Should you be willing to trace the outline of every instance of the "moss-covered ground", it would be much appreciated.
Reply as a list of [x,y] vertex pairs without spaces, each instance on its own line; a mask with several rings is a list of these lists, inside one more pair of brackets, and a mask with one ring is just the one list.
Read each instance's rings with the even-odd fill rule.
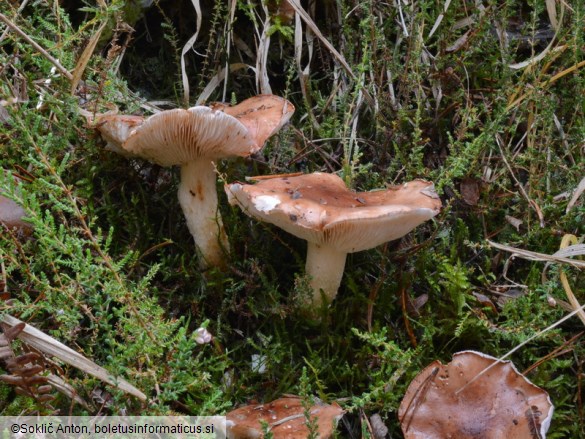
[[[151,108],[185,107],[185,89],[181,74],[181,52],[198,27],[194,4],[185,0],[155,0],[146,10],[135,0],[1,1],[0,12],[72,73],[69,78],[24,38],[0,24],[0,167],[21,178],[17,184],[4,174],[1,191],[24,206],[34,231],[29,240],[0,229],[0,314],[14,314],[138,387],[149,397],[145,403],[74,368],[58,363],[44,366],[70,383],[89,406],[84,409],[56,391],[52,406],[63,413],[142,414],[222,414],[247,401],[268,401],[284,394],[312,395],[342,405],[348,412],[339,428],[339,437],[371,437],[367,419],[378,413],[394,437],[402,437],[396,413],[408,383],[422,368],[437,358],[447,363],[454,352],[471,349],[499,357],[571,311],[560,277],[564,273],[578,300],[585,302],[585,273],[575,267],[528,260],[491,246],[488,241],[545,254],[558,252],[564,235],[585,236],[585,194],[567,209],[574,191],[585,174],[585,2],[497,0],[302,1],[310,20],[297,22],[277,13],[277,2],[201,0],[201,31],[184,58],[191,106],[228,65],[228,78],[204,96],[205,101],[236,102],[268,90],[292,101],[297,109],[290,123],[254,157],[217,164],[223,181],[243,181],[246,175],[321,171],[338,173],[352,189],[363,191],[420,178],[434,181],[444,206],[439,215],[400,240],[349,256],[339,295],[317,324],[304,318],[296,299],[307,292],[304,264],[306,244],[276,228],[256,221],[228,205],[219,181],[220,205],[231,247],[227,271],[202,270],[176,196],[179,171],[121,157],[109,151],[84,114],[107,112],[151,115]],[[548,390],[556,408],[548,438],[585,438],[583,391],[585,348],[582,323],[576,316],[517,350],[510,358],[536,384]],[[46,412],[52,409],[36,399],[17,394],[15,387],[0,383],[0,415]],[[213,336],[213,343],[198,345],[193,332],[204,325]],[[21,354],[23,346],[15,340],[12,349]]]

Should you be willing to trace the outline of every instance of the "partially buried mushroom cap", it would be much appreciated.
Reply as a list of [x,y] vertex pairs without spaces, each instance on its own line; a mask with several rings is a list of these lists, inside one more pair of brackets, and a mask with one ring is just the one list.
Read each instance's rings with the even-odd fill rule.
[[296,236],[309,241],[306,271],[313,278],[312,283],[315,294],[313,304],[319,304],[319,290],[323,290],[329,301],[333,299],[339,286],[347,253],[369,249],[403,236],[423,222],[433,217],[439,212],[441,205],[432,183],[418,180],[384,190],[368,192],[353,192],[346,187],[342,179],[333,174],[314,173],[293,177],[270,178],[253,185],[238,183],[227,185],[226,190],[230,203],[239,205],[243,211],[254,217],[273,224]]
[[268,137],[272,135],[288,121],[294,111],[294,106],[286,100],[273,95],[263,95],[246,100],[235,106],[216,105],[212,108],[203,106],[163,111],[145,119],[139,116],[114,115],[100,118],[96,126],[108,143],[108,148],[127,156],[143,158],[163,166],[181,165],[181,180],[178,197],[192,235],[203,259],[202,265],[220,267],[225,264],[224,250],[228,251],[228,242],[218,210],[214,161],[225,158],[250,155],[261,149]]
[[[0,188],[0,233],[3,226],[11,231],[16,232],[20,235],[29,235],[32,231],[32,225],[24,220],[26,213],[22,207],[11,199],[2,195],[2,188]],[[0,169],[1,178],[13,178],[7,170]]]
[[496,358],[475,351],[463,351],[453,355],[453,360],[445,366],[438,360],[430,364],[412,381],[400,406],[398,416],[406,439],[438,439],[447,438],[470,439],[474,438],[495,439],[544,439],[552,417],[553,406],[546,392],[533,384],[516,370],[513,364],[508,361],[497,362]]
[[[261,421],[267,423],[274,438],[303,439],[309,437],[310,432],[306,424],[307,420],[304,414],[305,410],[299,397],[290,396],[281,398],[271,402],[244,406],[230,412],[226,415],[227,421],[227,437],[231,439],[250,439],[263,437],[263,430]],[[331,406],[318,400],[309,410],[311,420],[316,423],[318,438],[325,439],[332,437],[336,424],[345,411],[334,402]]]

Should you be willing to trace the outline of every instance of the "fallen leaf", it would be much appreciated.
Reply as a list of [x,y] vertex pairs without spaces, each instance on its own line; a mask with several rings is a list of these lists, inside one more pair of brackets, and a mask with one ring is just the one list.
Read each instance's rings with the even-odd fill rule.
[[463,199],[468,205],[473,206],[477,205],[480,197],[480,193],[479,184],[478,180],[474,178],[464,178],[460,184],[460,192]]

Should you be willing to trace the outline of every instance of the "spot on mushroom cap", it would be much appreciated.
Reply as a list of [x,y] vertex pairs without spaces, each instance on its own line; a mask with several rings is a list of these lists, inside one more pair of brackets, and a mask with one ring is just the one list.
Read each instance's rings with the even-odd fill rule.
[[[296,397],[284,397],[268,403],[246,405],[230,412],[226,415],[228,432],[228,437],[235,439],[261,438],[263,429],[260,421],[267,422],[275,438],[304,439],[308,437],[310,433],[307,425],[301,398]],[[318,437],[326,439],[331,437],[337,422],[345,412],[340,406],[334,403],[330,405],[318,401],[309,409],[311,420],[316,421]]]
[[296,236],[317,244],[325,244],[347,253],[365,250],[401,237],[423,222],[435,216],[440,211],[441,203],[433,189],[432,183],[419,180],[385,190],[357,193],[349,190],[341,178],[333,174],[321,173],[315,173],[299,176],[267,179],[253,185],[238,183],[225,186],[230,204],[238,204],[244,212],[256,218],[273,224]]
[[508,361],[499,362],[494,366],[474,380],[477,375],[498,360],[494,357],[474,351],[463,351],[453,355],[453,360],[445,366],[438,359],[425,368],[410,384],[399,409],[398,416],[406,439],[421,439],[451,437],[462,439],[482,437],[488,439],[511,438],[523,439],[544,438],[549,427],[554,408],[547,393],[533,384],[516,370],[513,364]]

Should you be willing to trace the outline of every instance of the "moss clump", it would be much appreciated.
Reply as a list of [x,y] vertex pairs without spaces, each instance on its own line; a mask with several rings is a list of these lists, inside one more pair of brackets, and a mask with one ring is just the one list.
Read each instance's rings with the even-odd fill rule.
[[[118,24],[111,38],[98,44],[73,95],[67,78],[50,72],[53,64],[13,32],[0,39],[0,166],[24,178],[17,188],[2,179],[2,190],[23,206],[36,232],[24,243],[2,228],[0,246],[2,267],[0,313],[15,314],[139,387],[152,401],[147,406],[69,367],[58,371],[98,413],[223,413],[248,399],[268,400],[288,392],[340,401],[349,411],[347,429],[366,432],[360,413],[380,414],[394,436],[400,435],[395,410],[411,378],[435,358],[447,363],[454,352],[469,348],[499,356],[567,313],[560,303],[566,297],[555,266],[542,278],[543,263],[510,257],[488,245],[486,239],[547,254],[556,252],[565,233],[584,237],[583,198],[567,213],[568,196],[582,178],[585,98],[583,5],[576,1],[563,12],[558,32],[551,28],[549,13],[536,2],[509,1],[502,5],[488,2],[482,10],[469,3],[417,2],[325,2],[309,14],[322,36],[316,37],[303,22],[295,53],[294,28],[272,19],[262,3],[237,3],[232,19],[223,2],[201,2],[202,26],[194,46],[184,56],[192,104],[227,65],[227,80],[208,94],[207,100],[239,101],[268,88],[292,101],[298,110],[291,124],[255,159],[222,164],[219,170],[228,182],[258,174],[322,171],[337,172],[357,191],[418,178],[435,180],[445,207],[438,218],[397,242],[350,256],[338,297],[319,324],[304,321],[294,298],[307,290],[303,274],[304,244],[275,228],[254,222],[219,199],[233,254],[227,272],[201,272],[176,197],[178,173],[138,161],[127,161],[107,152],[79,110],[104,112],[116,105],[122,113],[148,112],[153,104],[168,107],[182,103],[181,52],[198,23],[190,2],[153,2],[131,31],[122,25],[126,1],[116,0],[106,6],[32,3],[21,10],[4,3],[1,11],[72,73],[84,49],[104,19]],[[529,344],[511,358],[520,370],[531,368],[528,377],[548,391],[557,408],[548,438],[585,436],[580,403],[583,350],[580,321],[573,319]],[[0,414],[7,415],[41,409],[0,383]],[[583,273],[573,268],[563,268],[582,303]],[[205,321],[215,341],[199,346],[193,332]],[[553,45],[543,58],[522,69],[509,68],[544,51],[556,33]],[[67,412],[71,401],[62,395],[53,405]],[[321,39],[329,39],[337,54]]]

